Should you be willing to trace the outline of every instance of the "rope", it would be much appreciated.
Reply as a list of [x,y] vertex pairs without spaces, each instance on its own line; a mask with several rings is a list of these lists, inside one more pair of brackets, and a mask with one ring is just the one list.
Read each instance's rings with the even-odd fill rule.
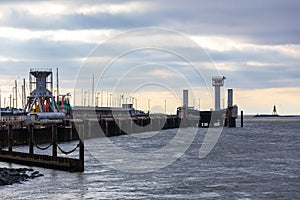
[[36,144],[34,145],[38,148],[36,149],[42,150],[46,150],[52,146],[51,142],[49,145],[45,147],[41,147]]
[[76,151],[77,148],[81,146],[80,145],[79,143],[73,150],[69,151],[65,151],[57,144],[58,149],[62,152],[61,153],[65,154],[66,155],[70,154]]
[[52,146],[52,143],[51,143],[47,146],[46,147],[42,147],[35,143],[36,142],[32,140],[33,145],[38,149],[41,150],[46,150]]
[[13,139],[12,138],[12,143],[16,145],[20,145],[27,144],[28,140],[29,139],[24,140],[23,142],[19,142]]

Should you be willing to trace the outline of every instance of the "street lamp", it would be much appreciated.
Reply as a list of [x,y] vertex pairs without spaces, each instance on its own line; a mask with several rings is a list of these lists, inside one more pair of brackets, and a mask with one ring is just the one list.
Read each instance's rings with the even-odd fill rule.
[[109,102],[108,97],[109,99],[108,95],[109,97],[109,92],[107,90],[107,108],[108,106],[108,100]]
[[151,99],[148,99],[148,109],[150,112],[150,103]]
[[166,115],[167,104],[167,100],[165,98],[165,113]]
[[122,105],[124,102],[124,95],[122,95],[124,94],[120,95],[120,103],[121,105],[120,105],[122,108]]
[[99,107],[99,96],[100,92],[97,92],[96,95],[96,106]]
[[87,98],[86,100],[87,96],[87,91],[84,91],[84,106],[86,106],[86,104]]
[[134,108],[134,97],[132,97],[131,100],[132,105]]
[[103,91],[101,91],[101,108],[103,105]]
[[112,93],[110,93],[110,107],[112,107]]

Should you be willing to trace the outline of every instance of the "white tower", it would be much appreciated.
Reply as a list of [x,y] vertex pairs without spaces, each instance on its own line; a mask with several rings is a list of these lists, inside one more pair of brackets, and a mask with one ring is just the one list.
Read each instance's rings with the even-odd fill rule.
[[220,98],[221,100],[220,93],[220,87],[223,86],[224,86],[224,80],[227,78],[223,76],[213,76],[212,79],[212,84],[215,88],[215,111],[219,111],[220,109]]
[[188,105],[188,90],[183,90],[183,107],[186,107],[187,109]]

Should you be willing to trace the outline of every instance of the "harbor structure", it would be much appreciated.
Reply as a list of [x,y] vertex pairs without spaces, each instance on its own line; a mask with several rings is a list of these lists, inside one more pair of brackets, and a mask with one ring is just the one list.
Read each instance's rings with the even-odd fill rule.
[[[23,115],[18,116],[14,115],[8,115],[1,118],[0,143],[0,160],[3,161],[70,171],[84,171],[84,139],[106,136],[116,136],[124,134],[138,133],[148,131],[156,131],[166,129],[193,127],[203,127],[224,126],[224,119],[234,119],[234,123],[230,121],[227,123],[235,125],[235,120],[237,116],[237,110],[230,110],[238,107],[233,106],[233,90],[228,97],[228,108],[220,110],[220,87],[224,85],[224,81],[225,77],[213,77],[214,82],[213,84],[216,88],[216,111],[201,111],[188,106],[188,90],[183,90],[183,105],[177,109],[176,115],[167,115],[157,116],[134,109],[132,103],[124,104],[120,107],[77,106],[71,108],[68,97],[71,95],[61,95],[57,93],[57,100],[53,94],[53,75],[51,69],[31,69],[29,78],[30,94],[27,99],[27,103]],[[72,150],[68,152],[59,146],[58,142],[74,141],[79,140],[78,145]],[[58,157],[57,152],[58,150],[65,155],[73,152],[79,148],[79,159],[70,159]],[[13,151],[13,145],[28,144],[29,149],[29,153],[19,153]],[[44,150],[52,147],[52,155],[35,155],[34,148]],[[37,144],[50,143],[49,146],[43,148]],[[8,150],[3,150],[6,146]],[[227,112],[227,118],[224,117]]]
[[[28,115],[36,118],[45,119],[61,119],[65,118],[66,114],[60,110],[55,99],[53,95],[53,76],[52,69],[50,68],[48,69],[31,69],[29,74],[29,78],[30,96],[28,96],[27,103],[24,110]],[[47,87],[48,84],[50,87],[50,91]]]
[[221,106],[221,94],[220,89],[223,85],[224,87],[224,80],[227,78],[224,76],[213,76],[212,79],[212,86],[216,87],[215,88],[215,111],[220,111],[221,107],[220,104]]
[[226,114],[225,120],[225,124],[224,126],[232,127],[236,127],[236,120],[238,117],[238,109],[237,105],[234,105],[233,102],[233,89],[228,89],[228,102]]

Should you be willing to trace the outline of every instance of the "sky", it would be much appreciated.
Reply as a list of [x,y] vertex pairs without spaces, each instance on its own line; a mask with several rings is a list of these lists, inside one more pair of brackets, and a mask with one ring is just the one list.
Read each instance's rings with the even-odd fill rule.
[[[222,75],[226,77],[225,84],[222,88],[222,107],[226,106],[226,90],[232,87],[234,91],[234,103],[247,114],[271,113],[275,104],[279,114],[300,114],[300,8],[300,2],[292,0],[272,0],[264,1],[258,0],[248,1],[244,0],[184,1],[98,1],[94,0],[88,1],[11,1],[2,0],[0,4],[0,67],[1,107],[9,105],[9,99],[15,79],[20,86],[23,78],[27,79],[30,68],[53,68],[54,73],[59,67],[60,93],[71,93],[75,105],[93,104],[118,106],[122,102],[133,102],[139,109],[159,112],[176,113],[176,108],[182,104],[182,89],[190,89],[189,105],[206,110],[214,107],[213,97],[214,91],[211,82],[211,75]],[[95,94],[93,99],[91,87],[94,73],[95,80]],[[21,94],[19,90],[18,95],[19,103]]]

